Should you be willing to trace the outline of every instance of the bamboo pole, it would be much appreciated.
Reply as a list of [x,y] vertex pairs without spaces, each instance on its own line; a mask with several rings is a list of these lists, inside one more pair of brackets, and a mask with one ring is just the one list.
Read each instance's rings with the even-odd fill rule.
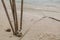
[[10,4],[12,12],[13,18],[15,20],[14,12],[13,8],[13,4],[12,0],[10,0]]
[[13,34],[15,34],[12,23],[11,22],[10,18],[8,14],[8,12],[6,6],[4,2],[4,0],[1,0],[5,11],[8,19],[10,25],[12,30]]
[[[11,6],[12,14],[13,15],[13,20],[14,20],[14,27],[15,27],[15,30],[16,30],[16,20],[15,17],[16,16],[14,11],[14,4],[12,0],[10,0],[10,6]],[[15,31],[15,36],[17,31]],[[18,26],[17,27],[18,27]],[[17,29],[18,30],[18,29]]]
[[22,29],[22,25],[23,13],[23,0],[21,0],[21,13],[20,24],[20,32]]
[[18,33],[18,21],[17,16],[16,5],[15,0],[12,0],[13,6],[12,4],[14,12],[15,22],[15,35],[19,34]]

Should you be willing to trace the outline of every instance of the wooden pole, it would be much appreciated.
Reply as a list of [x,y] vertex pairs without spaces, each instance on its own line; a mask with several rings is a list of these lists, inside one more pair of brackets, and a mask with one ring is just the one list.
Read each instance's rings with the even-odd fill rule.
[[[10,4],[12,12],[14,23],[14,28],[16,26],[16,22],[14,21],[16,21],[15,17],[14,8],[14,4],[12,0],[10,0]],[[15,33],[16,35],[16,32]]]
[[13,18],[15,21],[14,11],[13,7],[13,3],[12,0],[10,0],[10,4],[12,12]]
[[5,11],[8,19],[10,25],[13,32],[13,34],[15,34],[12,23],[11,22],[10,18],[8,14],[8,12],[6,6],[4,2],[4,0],[1,0]]
[[18,33],[18,21],[17,16],[16,5],[15,0],[12,0],[13,6],[12,4],[14,12],[15,22],[15,35],[19,34]]
[[23,13],[23,0],[21,0],[21,13],[20,24],[20,32],[22,29],[22,25]]

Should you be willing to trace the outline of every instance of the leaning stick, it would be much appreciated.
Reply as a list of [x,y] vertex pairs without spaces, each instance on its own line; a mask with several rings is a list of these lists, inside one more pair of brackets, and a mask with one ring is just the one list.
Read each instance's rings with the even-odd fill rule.
[[8,13],[6,6],[4,2],[4,0],[1,0],[5,11],[8,19],[10,25],[14,35],[14,31],[13,26],[12,24],[9,16]]
[[22,29],[22,24],[23,12],[23,0],[21,0],[21,13],[20,24],[20,32]]
[[17,14],[16,7],[15,0],[12,0],[13,6],[14,13],[15,21],[15,32],[17,36],[18,27],[18,23]]
[[12,12],[13,18],[15,21],[14,12],[13,8],[13,4],[12,0],[10,0],[10,4]]
[[[16,25],[16,23],[15,20],[16,22],[14,10],[14,5],[12,0],[10,0],[10,4],[12,12],[14,23],[14,28]],[[16,32],[15,31],[15,33],[16,33]]]

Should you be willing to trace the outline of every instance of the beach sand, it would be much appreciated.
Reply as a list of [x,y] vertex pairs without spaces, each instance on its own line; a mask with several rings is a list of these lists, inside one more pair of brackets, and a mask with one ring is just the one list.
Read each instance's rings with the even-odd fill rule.
[[[60,10],[59,12],[60,9],[58,5],[58,7],[48,6],[47,6],[33,7],[33,9],[31,8],[32,6],[31,5],[29,6],[25,4],[27,6],[24,6],[24,10],[23,19],[23,27],[22,32],[23,34],[29,29],[28,33],[21,39],[24,40],[60,40],[60,21],[58,21],[48,18],[51,17],[52,17],[60,20]],[[10,28],[9,21],[8,23],[7,16],[6,15],[2,4],[0,4],[0,40],[20,40],[20,38],[19,37],[13,36],[12,32],[6,32],[5,30],[9,28]],[[8,10],[11,20],[12,24],[13,22],[13,20],[10,8],[11,7],[7,6]],[[18,6],[17,10],[18,14],[18,22],[21,22],[19,21],[20,17],[20,10]],[[28,8],[27,9],[27,7],[28,7]]]

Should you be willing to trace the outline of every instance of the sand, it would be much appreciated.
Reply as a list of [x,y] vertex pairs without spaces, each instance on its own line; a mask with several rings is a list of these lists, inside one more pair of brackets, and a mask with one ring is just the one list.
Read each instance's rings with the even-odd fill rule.
[[[60,10],[60,8],[59,7],[53,7],[53,6],[41,6],[39,8],[37,7],[37,8],[35,8],[33,7],[33,9],[29,7],[31,7],[31,5],[29,6],[26,5],[27,7],[24,6],[24,14],[23,14],[23,30],[22,30],[23,34],[29,29],[28,33],[22,38],[22,40],[60,40],[60,22],[55,20],[54,20],[47,17],[52,17],[60,20],[60,11],[59,10]],[[20,40],[20,38],[19,37],[13,36],[12,32],[7,32],[5,30],[11,27],[10,26],[8,21],[3,7],[2,4],[0,4],[0,40]],[[13,18],[12,18],[12,14],[11,13],[10,7],[7,5],[8,11],[9,11],[9,15],[10,15],[11,21],[13,23]],[[20,18],[20,9],[18,9],[19,7],[17,8],[17,12],[18,12],[18,21],[20,22],[19,19]],[[28,8],[27,8],[28,7]]]

